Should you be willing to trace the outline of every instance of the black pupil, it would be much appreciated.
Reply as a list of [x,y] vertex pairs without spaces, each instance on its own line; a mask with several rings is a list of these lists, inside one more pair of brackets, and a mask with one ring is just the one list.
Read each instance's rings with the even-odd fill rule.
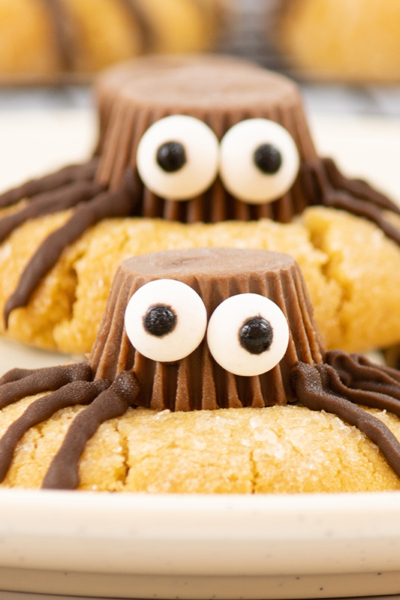
[[173,310],[169,306],[163,305],[156,305],[149,308],[143,319],[144,329],[150,334],[158,337],[162,337],[172,332],[176,325],[177,317]]
[[186,161],[186,155],[184,146],[178,142],[171,141],[163,144],[158,148],[157,155],[157,162],[162,169],[167,172],[175,172],[182,168]]
[[253,317],[247,320],[242,327],[239,333],[239,337],[240,345],[251,354],[261,354],[270,348],[273,340],[273,330],[271,325],[267,320],[259,316],[257,317]]
[[266,174],[273,174],[277,173],[281,166],[282,162],[282,158],[281,154],[277,148],[270,144],[263,144],[257,148],[254,154],[254,162],[261,171]]

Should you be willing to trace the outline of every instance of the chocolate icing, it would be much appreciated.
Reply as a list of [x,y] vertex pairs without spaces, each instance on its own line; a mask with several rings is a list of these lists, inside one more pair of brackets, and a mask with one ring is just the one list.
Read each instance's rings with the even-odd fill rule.
[[[64,0],[41,0],[45,6],[51,21],[52,29],[52,37],[59,58],[60,68],[66,72],[75,70],[77,68],[79,52],[79,26],[74,17],[73,13]],[[118,3],[122,5],[128,16],[138,27],[142,40],[142,50],[146,52],[150,52],[155,42],[155,34],[149,14],[143,8],[137,0],[114,0]]]
[[77,45],[76,26],[72,15],[65,4],[64,0],[42,0],[50,17],[53,29],[53,39],[59,58],[61,69],[65,71],[69,71],[73,70],[76,64],[78,51]]
[[[106,218],[113,217],[122,217],[129,213],[134,198],[124,188],[114,192],[104,192],[96,196],[92,200],[85,203],[80,203],[68,221],[59,229],[49,235],[40,246],[27,265],[22,273],[15,291],[8,299],[4,308],[4,320],[7,328],[10,312],[16,308],[26,306],[32,294],[41,280],[57,262],[62,252],[67,246],[75,241],[91,226]],[[71,194],[69,197],[71,202]]]
[[[364,356],[355,354],[349,355],[347,353],[338,350],[328,352],[326,362],[335,369],[340,377],[347,386],[361,390],[366,389],[391,396],[400,400],[400,393],[399,389],[400,379],[400,372],[395,369],[383,366],[379,368],[379,377],[376,370],[376,364],[372,363]],[[375,389],[371,390],[371,385],[374,380],[375,384]]]
[[90,200],[102,190],[102,186],[92,181],[81,181],[68,184],[60,189],[51,191],[36,195],[26,206],[19,211],[10,215],[3,217],[0,221],[0,243],[15,229],[28,220],[49,214],[69,209],[83,202]]
[[150,52],[155,43],[155,33],[153,30],[152,24],[148,14],[137,0],[117,0],[124,8],[127,12],[129,16],[139,27],[142,38],[142,50],[145,52]]
[[54,391],[70,383],[77,381],[90,381],[92,378],[92,372],[88,364],[82,363],[72,365],[30,370],[23,370],[15,369],[6,374],[2,379],[0,387],[0,409],[5,407],[25,397],[43,392]]
[[15,448],[17,444],[25,433],[32,427],[44,421],[54,415],[54,413],[61,409],[69,406],[87,404],[91,402],[107,387],[107,383],[103,380],[99,380],[95,382],[79,381],[68,383],[53,393],[39,399],[32,403],[20,417],[10,425],[6,432],[0,440],[0,482],[3,481],[11,464]]
[[53,459],[41,487],[51,489],[74,489],[79,485],[78,462],[83,452],[87,442],[94,434],[102,423],[110,419],[123,415],[130,406],[134,405],[139,388],[136,378],[132,373],[122,372],[115,380],[111,387],[103,392],[84,410],[76,417],[71,425],[60,449]]
[[12,189],[0,195],[0,208],[5,208],[13,205],[24,199],[32,199],[36,196],[47,192],[56,191],[70,183],[82,181],[89,181],[93,180],[99,163],[99,158],[95,158],[83,164],[70,165],[42,178],[30,180],[22,185]]
[[385,218],[385,210],[400,215],[400,208],[383,195],[375,190],[362,180],[348,179],[341,174],[332,159],[318,159],[306,162],[302,166],[301,178],[306,195],[310,198],[310,204],[319,204],[329,207],[341,209],[353,214],[367,219],[373,222],[384,232],[387,237],[400,244],[400,231]]
[[332,184],[337,189],[342,189],[348,192],[353,196],[361,200],[365,200],[373,204],[379,208],[384,209],[400,214],[400,208],[384,195],[370,186],[366,181],[359,179],[348,179],[340,172],[334,161],[330,158],[324,158],[322,161]]
[[[368,413],[354,403],[359,403],[376,408],[389,410],[400,416],[400,403],[394,399],[376,391],[376,380],[382,378],[382,369],[378,366],[374,367],[368,366],[371,382],[372,392],[362,391],[348,387],[340,379],[339,374],[334,368],[327,364],[317,365],[311,365],[300,363],[292,370],[291,379],[294,392],[301,403],[311,410],[323,410],[336,415],[351,425],[355,426],[364,433],[377,445],[396,474],[400,477],[400,443],[387,426],[376,417]],[[351,381],[353,368],[357,372],[358,362],[357,357],[353,357],[353,365],[350,357],[345,358],[350,371],[345,371]],[[400,389],[398,382],[396,391],[398,396]]]
[[[313,318],[313,309],[298,265],[287,255],[264,251],[209,248],[159,252],[135,257],[122,263],[115,277],[103,320],[88,363],[38,370],[14,369],[0,379],[0,408],[33,394],[54,391],[49,395],[34,401],[8,429],[0,441],[0,478],[6,477],[17,442],[30,427],[48,418],[61,408],[78,404],[89,404],[73,420],[62,445],[52,461],[43,482],[43,488],[72,489],[79,485],[78,464],[86,444],[103,421],[123,415],[129,407],[142,406],[158,410],[191,410],[249,406],[258,408],[298,401],[312,410],[326,410],[357,427],[377,444],[396,474],[400,477],[400,444],[387,427],[377,418],[363,410],[358,404],[389,411],[400,417],[400,372],[373,364],[360,355],[349,355],[341,351],[325,352]],[[236,376],[223,370],[213,359],[205,339],[191,355],[174,363],[159,363],[144,357],[130,343],[124,329],[125,310],[133,293],[147,282],[160,278],[176,279],[192,287],[201,297],[206,307],[208,318],[222,301],[231,296],[249,292],[263,295],[275,302],[287,316],[290,332],[289,344],[284,358],[270,372],[254,377]]]

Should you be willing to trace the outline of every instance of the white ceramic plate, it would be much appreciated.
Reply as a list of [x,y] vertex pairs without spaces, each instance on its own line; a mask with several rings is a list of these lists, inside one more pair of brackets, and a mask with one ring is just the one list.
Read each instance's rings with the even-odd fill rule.
[[272,496],[200,496],[89,493],[0,490],[0,573],[1,589],[8,590],[60,594],[138,598],[281,598],[328,597],[400,593],[400,495],[396,493]]
[[[0,600],[21,600],[21,595],[9,592],[138,598],[303,598],[395,594],[400,593],[400,495],[396,493],[276,496],[154,496],[0,490],[0,591]],[[0,173],[0,189],[70,160],[79,159],[87,154],[94,137],[93,115],[88,111],[26,114],[11,111],[0,115],[0,157],[3,168]],[[400,179],[396,161],[400,150],[400,121],[352,119],[345,117],[313,116],[312,123],[322,153],[334,155],[349,174],[368,176],[399,199]],[[38,367],[63,361],[56,355],[25,348],[7,341],[0,341],[0,365],[3,372],[13,366]]]
[[[56,492],[0,489],[0,590],[49,594],[138,598],[275,598],[302,598],[352,596],[400,593],[400,493],[343,494],[270,496],[229,496],[118,494],[78,492]],[[29,348],[7,340],[0,340],[0,358],[8,359],[7,367],[14,365],[39,367],[62,362],[65,357]]]

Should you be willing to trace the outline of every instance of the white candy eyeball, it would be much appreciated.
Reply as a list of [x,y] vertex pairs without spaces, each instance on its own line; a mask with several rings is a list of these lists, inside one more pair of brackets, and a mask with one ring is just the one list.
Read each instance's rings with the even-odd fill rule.
[[234,197],[247,203],[258,204],[268,203],[282,196],[290,189],[296,178],[300,163],[298,151],[294,140],[285,128],[275,122],[260,118],[246,120],[238,123],[227,132],[221,141],[220,154],[220,174],[226,188]]
[[218,364],[226,370],[236,375],[247,376],[259,375],[269,371],[278,364],[285,354],[289,340],[289,330],[287,320],[280,308],[268,298],[257,294],[247,293],[233,296],[222,302],[213,313],[209,321],[207,333],[207,340],[210,352]]
[[212,130],[203,122],[193,117],[181,115],[172,115],[164,118],[154,123],[145,133],[139,143],[137,153],[137,168],[140,176],[145,186],[157,195],[167,199],[176,200],[186,200],[198,196],[211,186],[217,175],[219,163],[219,142]]
[[167,279],[161,279],[147,283],[137,290],[131,298],[125,312],[125,327],[127,335],[133,346],[144,356],[157,362],[173,362],[181,359],[192,353],[199,345],[204,337],[207,324],[207,315],[205,306],[199,295],[189,286],[179,281]]

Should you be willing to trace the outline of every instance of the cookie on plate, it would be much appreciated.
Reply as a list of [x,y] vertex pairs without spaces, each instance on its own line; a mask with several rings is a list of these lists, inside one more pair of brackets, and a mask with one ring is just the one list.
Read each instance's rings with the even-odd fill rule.
[[[397,245],[385,237],[375,225],[341,211],[315,206],[307,210],[295,223],[281,224],[266,220],[247,222],[232,221],[213,224],[185,224],[156,219],[110,219],[98,224],[65,250],[56,265],[39,285],[27,307],[16,310],[11,314],[7,334],[25,343],[75,354],[89,353],[95,339],[115,272],[120,262],[130,256],[171,248],[215,247],[257,248],[289,253],[299,262],[311,296],[319,329],[328,348],[342,348],[348,351],[362,351],[391,345],[400,339],[400,251]],[[16,284],[20,273],[29,262],[42,240],[68,220],[69,213],[61,213],[26,222],[0,248],[0,310]]]
[[342,351],[326,352],[313,317],[312,306],[298,265],[290,255],[257,250],[210,248],[157,252],[125,260],[118,269],[89,362],[37,370],[14,369],[0,379],[0,479],[5,485],[65,489],[76,488],[157,492],[244,492],[363,491],[399,488],[400,462],[399,422],[400,410],[400,371],[374,365],[360,355],[349,355]]

